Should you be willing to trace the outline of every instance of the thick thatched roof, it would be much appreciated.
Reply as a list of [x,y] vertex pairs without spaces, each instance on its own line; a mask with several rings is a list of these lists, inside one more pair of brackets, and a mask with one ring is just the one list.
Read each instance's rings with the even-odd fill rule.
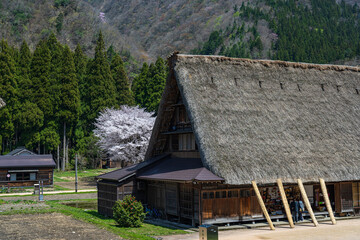
[[[178,54],[170,57],[170,64],[185,105],[191,120],[203,163],[207,168],[230,184],[249,184],[252,179],[264,184],[276,182],[279,177],[290,184],[299,178],[306,182],[318,181],[320,177],[328,181],[360,180],[360,69],[355,67],[323,65],[242,59],[237,59],[215,56],[195,56]],[[152,138],[156,138],[161,124],[161,109],[167,101],[163,99],[159,109],[159,114]],[[152,139],[148,151],[152,151],[156,140]],[[169,96],[165,91],[163,98]],[[167,85],[171,82],[169,77]]]

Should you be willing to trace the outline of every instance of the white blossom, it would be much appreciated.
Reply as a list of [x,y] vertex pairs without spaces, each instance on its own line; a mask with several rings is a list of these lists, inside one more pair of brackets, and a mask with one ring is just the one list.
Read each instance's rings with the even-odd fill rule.
[[108,154],[111,159],[116,160],[135,163],[138,162],[143,161],[150,138],[155,119],[156,118],[152,117],[153,113],[146,112],[138,107],[122,106],[120,110],[114,109],[105,109],[96,120],[94,134],[100,139],[98,143],[100,148],[104,150]]

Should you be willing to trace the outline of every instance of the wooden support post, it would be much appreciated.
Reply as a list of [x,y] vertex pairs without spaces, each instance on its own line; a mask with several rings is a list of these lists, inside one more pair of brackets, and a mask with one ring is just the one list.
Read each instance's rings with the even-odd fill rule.
[[309,210],[308,211],[313,222],[314,226],[318,226],[318,223],[316,219],[312,209],[309,201],[305,190],[302,182],[301,179],[297,179],[298,184],[303,200],[307,210]]
[[277,183],[282,200],[286,214],[289,224],[291,228],[294,228],[294,225],[291,212],[289,206],[286,196],[281,179],[277,179]]
[[325,182],[322,178],[319,178],[321,187],[325,202],[326,206],[327,209],[331,220],[333,225],[337,224],[336,223],[336,220],[335,220],[333,212],[328,195],[328,194]]
[[275,229],[266,208],[260,193],[256,183],[257,182],[253,181],[251,182],[257,197],[258,201],[260,205],[264,215],[266,219],[269,224],[271,230],[275,230]]

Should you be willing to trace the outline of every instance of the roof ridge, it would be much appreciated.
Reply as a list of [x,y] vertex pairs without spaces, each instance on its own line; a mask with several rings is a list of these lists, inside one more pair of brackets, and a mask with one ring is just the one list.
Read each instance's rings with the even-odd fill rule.
[[307,63],[301,62],[291,62],[279,60],[256,59],[240,58],[234,58],[216,55],[197,55],[177,54],[173,54],[177,59],[181,58],[192,59],[207,59],[220,62],[227,62],[231,63],[235,65],[238,63],[258,63],[264,66],[269,67],[273,65],[283,67],[289,67],[305,69],[314,69],[322,71],[326,70],[341,71],[347,71],[360,72],[360,67],[350,66],[346,65],[324,64]]

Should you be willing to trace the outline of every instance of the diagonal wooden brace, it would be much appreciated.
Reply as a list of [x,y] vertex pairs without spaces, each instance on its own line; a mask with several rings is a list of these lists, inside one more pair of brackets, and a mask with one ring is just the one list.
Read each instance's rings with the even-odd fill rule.
[[271,230],[275,230],[275,229],[268,213],[262,198],[256,183],[257,182],[253,181],[251,182],[254,189],[259,203],[261,207],[263,213],[269,225]]
[[301,179],[297,179],[298,184],[303,200],[307,210],[308,210],[309,213],[315,227],[319,226],[318,225],[318,223],[316,219],[312,209],[309,201],[305,190],[302,182]]
[[282,200],[286,214],[289,224],[291,228],[294,228],[294,225],[291,213],[288,202],[286,196],[281,179],[277,179],[277,183]]

